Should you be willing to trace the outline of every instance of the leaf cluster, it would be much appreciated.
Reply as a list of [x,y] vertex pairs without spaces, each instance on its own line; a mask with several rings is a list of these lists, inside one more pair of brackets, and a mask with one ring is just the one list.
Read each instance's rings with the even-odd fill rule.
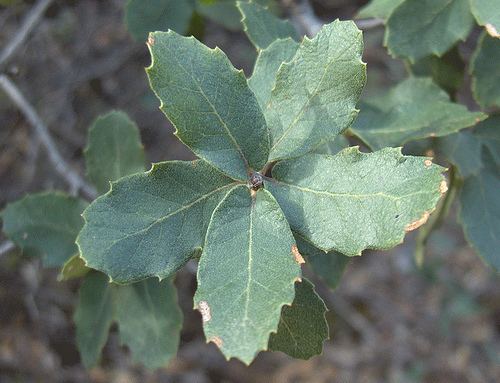
[[[499,268],[497,235],[499,204],[493,190],[499,190],[499,119],[484,113],[499,106],[499,91],[487,81],[487,76],[499,76],[497,66],[491,65],[487,58],[498,54],[498,39],[485,34],[478,45],[471,66],[474,93],[484,112],[473,112],[455,102],[436,83],[444,65],[441,56],[470,31],[469,20],[461,25],[455,21],[471,10],[467,1],[374,0],[361,14],[387,18],[386,40],[392,53],[408,59],[411,76],[378,98],[359,101],[366,79],[362,33],[353,22],[337,20],[324,26],[315,37],[300,39],[293,27],[256,2],[160,1],[145,4],[131,0],[127,3],[127,22],[130,30],[141,40],[149,30],[172,28],[185,34],[194,10],[220,5],[232,7],[241,14],[244,30],[259,53],[251,76],[247,79],[219,48],[211,49],[192,37],[184,37],[174,31],[150,33],[147,39],[152,62],[145,72],[166,116],[175,127],[175,135],[199,158],[193,161],[160,161],[144,172],[145,158],[137,127],[123,112],[112,112],[94,121],[85,154],[88,177],[102,195],[88,206],[85,201],[58,193],[36,194],[11,204],[2,212],[3,230],[28,256],[41,256],[47,267],[62,267],[60,280],[83,277],[76,313],[77,341],[85,366],[96,364],[112,323],[117,322],[120,340],[130,348],[134,359],[152,368],[161,366],[174,356],[179,342],[182,318],[173,283],[175,273],[191,260],[198,260],[197,287],[193,304],[200,312],[207,341],[215,343],[227,358],[237,358],[249,365],[261,350],[280,351],[304,360],[321,353],[323,341],[328,338],[325,304],[301,272],[304,262],[329,286],[334,289],[350,259],[368,249],[388,249],[402,242],[406,233],[435,220],[430,215],[437,208],[440,216],[451,194],[446,189],[459,187],[449,175],[450,186],[442,176],[444,169],[427,157],[402,155],[401,145],[430,138],[440,143],[438,154],[452,164],[463,184],[460,195],[461,217],[467,237],[488,262]],[[431,34],[416,45],[397,32],[401,22],[411,22],[407,31]],[[355,136],[374,152],[363,152],[344,136]],[[476,17],[481,25],[495,25],[495,19]],[[408,18],[415,10],[422,10],[422,19]],[[485,2],[470,1],[478,10]],[[437,21],[448,20],[446,31]],[[462,130],[479,123],[474,130]]]

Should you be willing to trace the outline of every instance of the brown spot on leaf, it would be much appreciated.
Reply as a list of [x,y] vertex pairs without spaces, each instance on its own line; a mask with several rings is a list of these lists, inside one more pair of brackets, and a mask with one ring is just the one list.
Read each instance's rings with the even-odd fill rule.
[[297,245],[293,245],[291,249],[293,255],[295,260],[298,264],[304,264],[305,262],[304,258],[303,258],[298,249]]
[[445,194],[448,190],[448,186],[446,180],[442,180],[439,187],[439,190],[441,194]]
[[153,46],[155,44],[155,40],[153,36],[150,34],[148,37],[147,43],[151,46]]
[[432,165],[432,161],[430,159],[426,159],[424,162],[424,164],[426,167],[430,167]]
[[500,34],[493,25],[488,23],[488,24],[485,25],[485,28],[488,33],[489,34],[493,37],[500,38]]
[[209,340],[209,342],[213,342],[218,348],[221,348],[223,344],[223,342],[221,338],[217,336],[214,337]]
[[302,278],[301,277],[297,277],[294,279],[294,283],[297,282],[301,283],[302,282]]
[[430,149],[429,149],[425,152],[425,156],[429,157],[433,157],[431,158],[435,157],[435,153],[434,150]]
[[412,231],[418,228],[427,222],[428,218],[429,218],[430,214],[429,212],[424,212],[423,216],[417,220],[411,223],[405,227],[405,231],[408,232]]
[[207,322],[210,321],[211,317],[211,313],[210,308],[207,302],[205,301],[200,301],[198,304],[198,308],[202,316],[202,320],[203,322]]

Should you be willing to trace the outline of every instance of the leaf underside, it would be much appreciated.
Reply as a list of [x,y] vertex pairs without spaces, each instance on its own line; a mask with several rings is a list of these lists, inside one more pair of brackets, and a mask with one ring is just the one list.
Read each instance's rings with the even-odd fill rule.
[[269,134],[264,117],[255,97],[249,87],[242,71],[237,71],[223,52],[219,48],[210,49],[192,37],[188,38],[180,36],[173,31],[151,33],[148,45],[152,58],[152,65],[146,69],[151,87],[161,102],[161,109],[175,126],[177,137],[200,157],[235,179],[246,180],[251,170],[260,170],[267,162],[270,142]]
[[401,146],[407,142],[428,137],[437,137],[444,136],[475,124],[487,116],[481,112],[470,112],[462,105],[451,102],[448,95],[428,78],[422,78],[410,77],[397,85],[384,95],[366,101],[361,108],[361,113],[351,129],[352,133],[359,137],[371,148],[375,150],[388,146]]
[[323,300],[315,293],[313,284],[304,278],[301,283],[296,283],[295,288],[295,297],[292,305],[283,307],[277,333],[271,334],[269,341],[269,349],[272,351],[281,351],[295,358],[304,359],[308,359],[316,355],[321,355],[324,340],[328,339],[329,333],[328,325],[325,318],[325,314],[327,310]]
[[335,250],[349,256],[360,255],[363,249],[388,249],[402,242],[405,232],[412,230],[422,224],[435,207],[445,187],[444,180],[441,174],[444,169],[421,157],[402,156],[400,149],[387,148],[373,153],[361,153],[356,146],[342,151],[334,156],[311,154],[298,159],[280,162],[273,167],[273,179],[266,182],[266,188],[274,194],[284,212],[293,231],[306,239],[323,251]]
[[175,161],[155,164],[150,171],[126,177],[112,184],[112,188],[107,194],[95,200],[83,214],[86,223],[77,240],[81,254],[88,266],[106,273],[115,281],[121,283],[128,283],[153,276],[166,278],[183,266],[195,251],[203,246],[205,234],[213,209],[234,184],[232,180],[201,160],[191,162]]
[[295,242],[287,222],[275,200],[268,191],[261,189],[253,197],[246,186],[238,186],[233,189],[218,206],[212,216],[198,270],[198,285],[194,300],[195,307],[201,310],[207,341],[215,342],[227,358],[236,357],[248,365],[259,351],[266,350],[268,346],[269,335],[277,329],[283,305],[291,304],[295,294],[294,283],[300,276],[300,267],[292,252]]

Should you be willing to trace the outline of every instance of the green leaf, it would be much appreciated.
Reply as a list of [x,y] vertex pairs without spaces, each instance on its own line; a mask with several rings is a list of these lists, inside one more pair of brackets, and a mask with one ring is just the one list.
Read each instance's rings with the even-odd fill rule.
[[295,237],[297,241],[297,245],[300,253],[303,255],[306,260],[306,264],[310,266],[314,273],[320,277],[332,290],[336,289],[348,264],[349,264],[351,258],[337,252],[333,251],[326,253],[313,246],[313,245],[296,234]]
[[287,20],[283,20],[278,18],[261,5],[255,3],[250,0],[250,2],[238,1],[237,4],[242,16],[242,22],[244,26],[244,30],[255,47],[259,49],[264,49],[266,48],[277,39],[284,39],[289,37],[293,39],[298,39],[297,32],[291,23]]
[[393,56],[408,58],[412,63],[426,56],[431,55],[441,56],[459,41],[464,40],[469,34],[473,25],[473,19],[470,9],[468,0],[406,0],[391,13],[386,25],[385,43]]
[[84,366],[89,368],[97,364],[104,346],[108,337],[109,329],[113,320],[113,309],[111,293],[106,275],[92,271],[85,278],[79,293],[79,298],[74,316],[74,320],[76,327],[76,341]]
[[500,81],[500,65],[497,64],[500,62],[500,39],[496,39],[491,37],[485,33],[480,39],[473,56],[471,60],[472,89],[475,99],[482,108],[496,107],[500,108],[500,88],[498,85]]
[[399,5],[406,0],[371,0],[366,6],[362,7],[357,15],[357,18],[378,18],[386,20],[390,15]]
[[355,107],[365,83],[366,75],[366,66],[361,60],[363,46],[362,33],[352,21],[337,21],[323,27],[313,40],[304,38],[293,60],[280,66],[269,104],[265,112],[266,118],[273,140],[270,159],[275,160],[300,156],[333,139],[350,125],[357,114]]
[[221,25],[230,30],[240,30],[242,27],[240,13],[236,5],[236,0],[219,0],[209,1],[197,0],[196,5],[196,11],[203,16]]
[[454,94],[462,85],[464,80],[464,76],[465,64],[459,52],[457,47],[456,47],[440,57],[434,56],[428,56],[418,61],[413,65],[409,65],[409,69],[412,74],[423,77],[431,77],[435,83],[445,90],[450,94]]
[[72,279],[79,278],[85,276],[91,269],[86,266],[84,260],[78,255],[80,254],[75,254],[69,259],[65,262],[58,276],[58,281],[66,281]]
[[472,131],[465,131],[443,137],[439,141],[438,149],[446,158],[446,159],[457,167],[462,177],[467,177],[478,172],[483,166],[481,158],[482,148],[482,142],[474,135]]
[[315,246],[324,251],[336,250],[348,256],[360,255],[363,249],[388,249],[402,242],[405,232],[413,230],[423,224],[435,207],[446,185],[442,174],[443,168],[422,157],[403,156],[399,148],[388,148],[372,153],[360,153],[357,147],[350,147],[333,156],[310,154],[295,160],[284,161],[275,165],[272,172],[274,177],[265,184],[277,199],[287,218],[293,231],[311,242]]
[[493,37],[500,38],[500,7],[498,3],[493,0],[470,0],[471,6],[471,10],[478,24],[485,27],[486,31]]
[[487,147],[492,157],[496,164],[500,166],[500,115],[492,115],[477,125],[474,130],[474,135],[480,140],[483,145]]
[[316,355],[320,355],[322,351],[323,343],[329,337],[329,331],[327,322],[325,318],[325,314],[327,310],[323,300],[315,293],[313,284],[306,279],[300,283],[296,283],[295,288],[295,298],[291,306],[287,306],[283,307],[277,333],[272,333],[269,340],[269,349],[272,351],[281,351],[295,358],[304,359],[308,359]]
[[291,304],[295,294],[294,283],[300,276],[300,266],[294,258],[295,242],[285,217],[272,195],[264,189],[251,193],[247,187],[243,185],[234,188],[217,207],[212,216],[198,270],[198,286],[194,300],[195,305],[202,313],[204,329],[207,340],[216,343],[227,358],[236,357],[248,365],[260,350],[267,350],[270,333],[277,329],[283,305]]
[[29,195],[18,201],[8,204],[1,214],[3,222],[3,232],[28,256],[33,257],[37,256],[41,258],[45,267],[55,267],[62,266],[67,259],[79,252],[75,244],[75,239],[83,224],[81,213],[87,205],[86,201],[57,192],[48,192]]
[[185,38],[171,31],[166,33],[161,32],[151,33],[148,45],[152,56],[152,64],[147,70],[151,86],[161,102],[161,109],[176,127],[176,135],[199,156],[233,178],[246,181],[251,170],[259,170],[267,163],[270,141],[269,134],[264,117],[254,95],[247,85],[247,81],[242,71],[237,71],[219,48],[212,50],[193,38]]
[[461,177],[468,177],[472,175],[477,175],[485,165],[482,158],[483,148],[487,148],[492,160],[500,167],[500,116],[491,116],[478,124],[473,131],[466,131],[441,138],[438,147],[440,152],[448,161],[456,166],[460,173]]
[[275,84],[277,73],[283,62],[289,62],[294,56],[299,46],[299,44],[290,38],[273,41],[266,49],[260,50],[255,64],[252,76],[248,79],[248,84],[256,96],[260,106],[264,111],[270,99],[272,90]]
[[181,34],[187,32],[194,8],[194,0],[150,0],[146,1],[140,0],[128,0],[125,7],[125,22],[129,31],[136,41],[146,41],[149,32],[160,30],[160,31],[171,29]]
[[126,177],[112,184],[111,191],[95,200],[83,214],[86,223],[77,240],[81,255],[86,261],[88,266],[106,273],[117,283],[127,283],[154,276],[165,278],[178,270],[203,243],[207,226],[214,208],[234,184],[230,179],[203,161],[199,160],[191,162],[174,161],[154,164],[150,171]]
[[108,337],[109,328],[114,321],[118,323],[121,342],[130,348],[133,359],[152,369],[165,365],[176,353],[179,343],[182,320],[182,313],[178,306],[175,288],[170,280],[160,282],[155,279],[149,279],[130,285],[122,285],[110,284],[106,275],[102,273],[92,271],[86,275],[80,290],[78,302],[74,317],[76,327],[77,345],[80,352],[83,364],[88,368],[97,364],[104,346]]
[[484,166],[480,172],[465,179],[459,198],[460,208],[459,218],[462,224],[466,238],[471,245],[484,260],[488,264],[493,267],[496,271],[500,271],[500,256],[499,252],[500,244],[500,237],[498,231],[500,224],[500,198],[498,198],[500,187],[500,168],[487,153],[485,153]]
[[177,294],[171,280],[167,280],[160,282],[156,279],[148,279],[135,284],[123,286],[113,286],[113,297],[115,308],[115,315],[119,328],[120,341],[129,347],[132,353],[133,359],[141,363],[151,370],[163,366],[176,355],[180,339],[180,332],[182,324],[182,313],[177,303]]
[[84,153],[86,161],[86,165],[88,176],[91,181],[96,187],[100,193],[106,192],[109,188],[110,181],[116,180],[126,175],[144,171],[145,160],[143,147],[141,143],[139,131],[136,125],[125,113],[118,111],[113,111],[96,119],[89,130],[88,137],[88,143]]
[[471,126],[487,117],[484,113],[476,112],[470,112],[462,105],[451,102],[448,95],[428,78],[420,78],[410,77],[397,85],[384,95],[366,101],[361,107],[361,113],[352,128],[352,132],[360,138],[374,150],[389,146],[401,146],[407,142],[428,137],[437,137],[444,136],[464,128]]
[[313,152],[319,154],[324,154],[333,155],[348,147],[349,147],[349,143],[348,139],[344,136],[343,135],[339,135],[332,141],[322,145],[314,150]]

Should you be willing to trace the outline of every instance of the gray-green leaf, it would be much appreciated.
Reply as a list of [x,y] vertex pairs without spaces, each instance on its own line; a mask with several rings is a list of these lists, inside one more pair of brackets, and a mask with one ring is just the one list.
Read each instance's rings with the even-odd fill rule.
[[194,8],[194,0],[150,0],[146,1],[140,0],[128,0],[125,9],[125,21],[129,31],[135,39],[145,41],[149,32],[160,30],[160,31],[171,29],[183,35],[187,31]]
[[266,49],[260,50],[255,64],[252,76],[248,79],[248,84],[256,96],[262,110],[265,110],[270,99],[272,90],[275,84],[277,72],[282,64],[291,60],[294,56],[299,46],[299,44],[290,38],[273,41]]
[[151,87],[161,101],[161,108],[176,128],[176,135],[199,156],[235,179],[247,180],[250,170],[259,170],[267,163],[270,141],[269,133],[261,110],[253,93],[248,86],[247,81],[242,71],[237,71],[223,52],[219,48],[210,49],[192,37],[187,38],[170,31],[151,33],[148,43],[152,57],[152,64],[147,70]]
[[494,0],[470,0],[471,6],[471,10],[478,24],[485,27],[487,33],[496,38],[500,38],[500,5]]
[[310,154],[295,160],[282,161],[273,167],[274,180],[270,180],[265,184],[279,202],[293,230],[323,251],[335,250],[349,256],[360,255],[363,249],[388,249],[402,242],[405,232],[413,230],[423,224],[434,209],[442,193],[446,192],[446,183],[442,175],[443,168],[422,157],[403,156],[399,148],[388,148],[372,153],[361,153],[356,146],[342,151],[334,156]]
[[334,140],[322,145],[314,150],[313,153],[322,154],[334,155],[336,154],[343,149],[349,147],[349,143],[348,139],[344,136],[342,135],[338,135]]
[[277,329],[283,305],[291,304],[295,294],[294,283],[300,276],[300,265],[294,258],[296,251],[295,242],[287,222],[277,203],[270,193],[263,189],[253,193],[245,186],[238,186],[233,189],[219,205],[212,216],[198,270],[198,287],[193,301],[202,314],[206,339],[216,344],[227,358],[236,357],[248,365],[260,350],[267,350],[270,333]]
[[180,332],[182,324],[182,313],[177,303],[177,294],[171,280],[165,280],[160,282],[156,279],[151,278],[134,284],[123,286],[113,286],[113,298],[115,309],[115,317],[118,324],[121,342],[129,347],[132,353],[133,359],[141,363],[151,370],[163,366],[176,355],[180,339]]
[[181,268],[195,250],[202,247],[206,231],[213,209],[234,184],[232,180],[201,160],[191,162],[174,161],[155,164],[150,171],[126,177],[112,184],[112,188],[108,193],[94,201],[84,213],[86,223],[77,240],[82,256],[86,261],[88,266],[106,273],[116,282],[127,283],[153,276],[164,278]]
[[86,201],[57,192],[48,192],[29,195],[18,201],[8,204],[1,214],[3,222],[3,231],[27,256],[40,256],[45,267],[55,267],[62,266],[67,259],[78,253],[75,238],[83,225],[83,221],[80,215],[87,205]]
[[478,173],[485,165],[483,158],[483,150],[487,149],[491,157],[487,157],[492,160],[500,167],[500,116],[493,116],[481,122],[471,131],[466,131],[444,137],[439,141],[439,151],[443,154],[446,159],[457,167],[462,177],[468,177]]
[[304,38],[293,60],[280,66],[269,104],[265,112],[266,118],[271,134],[273,142],[271,149],[270,160],[276,160],[300,156],[333,139],[350,125],[357,114],[355,107],[365,83],[366,77],[366,66],[361,60],[363,46],[362,33],[352,21],[337,21],[323,27],[313,39]]
[[103,348],[108,337],[108,332],[113,320],[113,308],[111,292],[106,275],[92,271],[85,278],[79,293],[79,298],[74,316],[74,320],[76,327],[76,341],[84,366],[89,368],[95,365],[99,360]]
[[371,0],[367,5],[360,9],[359,13],[357,15],[358,18],[368,18],[372,17],[381,19],[386,20],[394,10],[398,6],[406,0]]
[[306,260],[306,264],[310,266],[314,273],[320,277],[332,290],[336,289],[348,264],[350,263],[351,258],[335,251],[331,251],[327,253],[316,248],[309,242],[305,240],[296,234],[295,236],[300,254],[302,254]]
[[444,136],[475,124],[488,116],[479,112],[470,112],[462,105],[451,102],[448,95],[428,78],[420,78],[410,77],[397,85],[384,95],[368,100],[362,104],[360,114],[352,128],[352,132],[359,137],[374,150],[389,146],[400,146],[407,142],[428,137],[437,137]]
[[284,39],[288,37],[294,39],[298,39],[297,33],[294,27],[288,20],[282,20],[278,18],[261,5],[257,4],[250,0],[249,2],[243,1],[238,1],[237,4],[242,16],[242,22],[244,26],[244,31],[257,49],[265,49],[273,42],[278,39]]
[[391,54],[395,56],[407,58],[413,62],[431,54],[441,56],[460,40],[464,40],[469,34],[473,25],[473,19],[468,0],[405,0],[391,13],[386,25],[386,31],[385,42]]
[[88,134],[88,143],[84,153],[85,155],[87,172],[89,178],[101,194],[105,192],[109,189],[109,182],[126,175],[144,171],[145,161],[144,152],[137,126],[125,113],[118,111],[113,111],[96,119],[92,125]]
[[272,351],[281,351],[295,358],[304,359],[308,359],[313,356],[321,354],[324,340],[328,339],[329,333],[328,325],[325,318],[325,314],[327,310],[323,301],[314,290],[313,284],[304,278],[301,283],[296,283],[295,288],[295,298],[291,306],[287,306],[283,307],[277,333],[271,335],[269,341],[269,349]]
[[484,33],[480,39],[473,56],[471,62],[472,88],[474,96],[479,105],[484,108],[495,107],[500,107],[500,64],[500,40],[492,37]]
[[460,208],[459,218],[462,224],[467,240],[484,260],[488,264],[498,271],[500,270],[500,237],[499,233],[500,223],[500,198],[498,198],[500,187],[500,168],[486,152],[484,162],[485,165],[480,172],[465,179],[459,198]]
[[182,313],[178,307],[176,292],[171,280],[167,280],[160,282],[156,279],[149,279],[130,285],[122,285],[110,284],[105,274],[91,271],[85,278],[80,289],[78,305],[75,312],[74,319],[76,327],[77,344],[84,365],[88,368],[97,364],[104,346],[108,337],[109,328],[114,321],[118,323],[121,342],[130,348],[133,359],[144,364],[147,368],[154,369],[164,365],[175,356],[179,343],[182,320]]
[[79,278],[85,276],[91,269],[86,266],[84,260],[78,255],[80,254],[75,254],[65,262],[58,276],[58,281],[66,281],[72,279]]

